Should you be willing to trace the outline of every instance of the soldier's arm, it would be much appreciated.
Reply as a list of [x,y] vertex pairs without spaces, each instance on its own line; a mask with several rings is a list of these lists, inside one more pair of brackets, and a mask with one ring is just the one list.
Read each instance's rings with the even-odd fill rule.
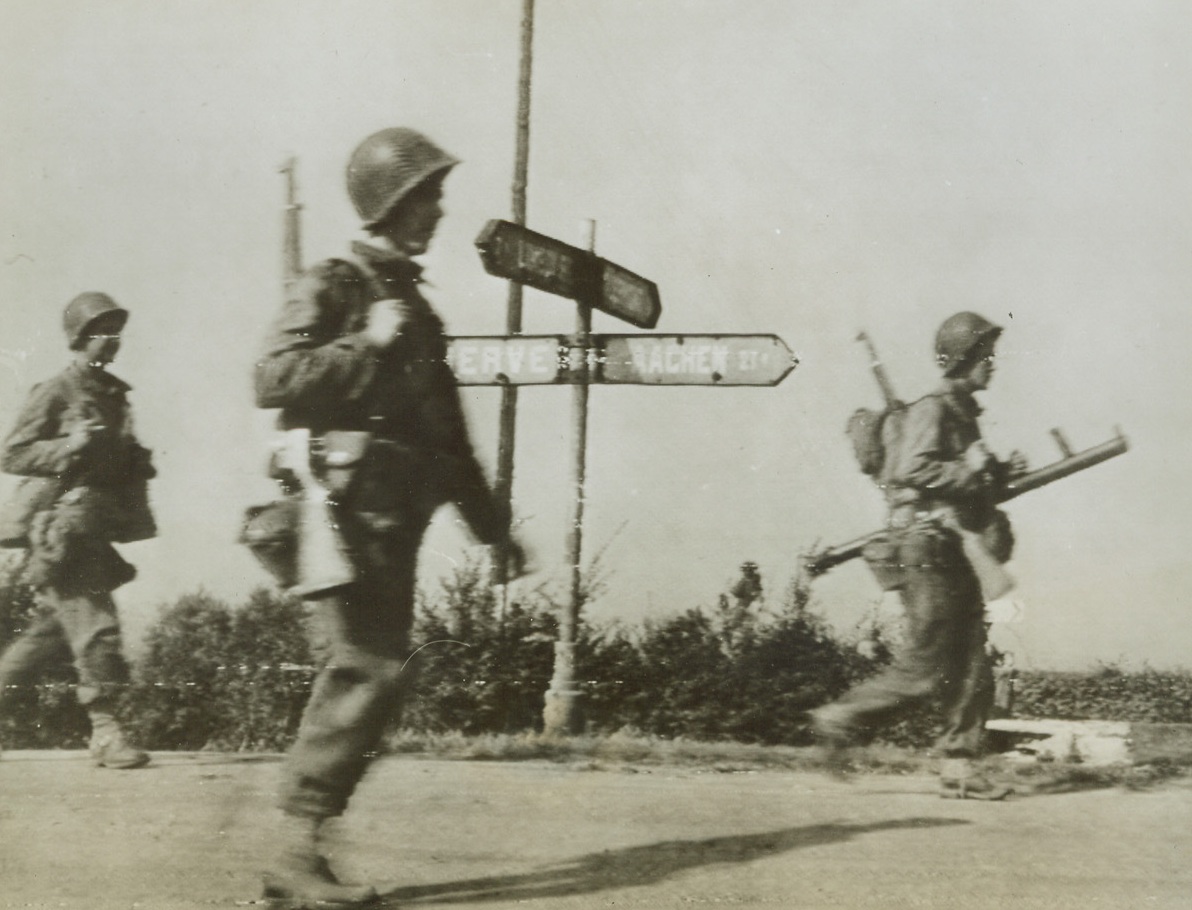
[[52,382],[36,385],[32,390],[14,426],[5,441],[0,466],[5,473],[35,476],[59,476],[77,464],[82,454],[78,438],[67,435],[67,428],[62,425],[67,404]]
[[352,286],[357,277],[344,271],[344,263],[322,263],[304,275],[295,286],[272,332],[264,354],[255,367],[254,378],[257,406],[262,408],[291,407],[303,408],[357,397],[370,384],[376,369],[377,349],[361,330],[355,330],[352,308],[359,292]]
[[473,456],[459,460],[452,499],[473,534],[480,543],[492,545],[500,542],[508,537],[510,526],[510,513],[493,493],[480,466]]
[[901,452],[897,482],[945,500],[963,498],[987,490],[990,480],[986,470],[973,468],[963,457],[952,457],[947,453],[942,432],[946,406],[938,396],[932,395],[918,401],[908,410],[902,429]]

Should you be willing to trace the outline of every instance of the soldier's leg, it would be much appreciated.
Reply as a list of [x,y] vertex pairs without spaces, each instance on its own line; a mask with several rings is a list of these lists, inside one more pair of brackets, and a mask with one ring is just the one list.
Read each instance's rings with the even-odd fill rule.
[[974,757],[982,752],[985,726],[992,710],[994,689],[993,675],[986,648],[986,635],[979,591],[973,579],[974,585],[960,587],[957,605],[957,617],[950,637],[953,643],[948,653],[949,662],[941,684],[941,703],[944,725],[936,746],[942,755],[956,757]]
[[0,711],[18,687],[31,683],[43,668],[57,662],[70,663],[72,655],[63,630],[51,606],[46,603],[43,597],[39,597],[29,624],[0,656]]
[[899,552],[903,568],[903,584],[900,593],[904,608],[904,642],[888,668],[855,687],[837,701],[812,712],[818,734],[831,745],[838,746],[852,742],[864,742],[879,728],[935,694],[950,660],[950,650],[953,645],[953,567],[961,552],[944,533],[933,528],[917,528],[906,531],[900,543]]
[[265,878],[266,896],[347,903],[367,901],[376,893],[370,888],[341,885],[330,871],[320,845],[323,821],[342,813],[373,756],[389,720],[395,715],[412,674],[406,672],[413,612],[416,559],[424,525],[406,533],[352,540],[363,572],[357,581],[321,599],[316,605],[317,625],[326,640],[328,662],[318,675],[295,743],[286,759],[280,804],[285,816],[280,857]]
[[77,693],[79,702],[88,712],[92,729],[90,755],[101,767],[125,770],[142,767],[150,761],[149,755],[129,743],[117,718],[117,707],[121,694],[129,680],[129,668],[123,654],[122,639],[116,607],[110,593],[52,586],[44,590],[70,645],[79,679]]
[[940,689],[943,729],[936,746],[940,756],[940,793],[942,797],[995,801],[1003,799],[1012,792],[1010,788],[990,780],[978,772],[971,760],[982,751],[985,723],[992,709],[994,687],[992,672],[986,648],[986,638],[979,583],[966,563],[941,580],[951,594],[946,637],[949,645],[945,652],[940,678]]
[[122,641],[115,604],[110,594],[69,591],[50,586],[45,591],[46,600],[52,606],[72,651],[79,679],[77,691],[79,701],[85,708],[97,704],[110,705],[116,701],[129,678],[129,669],[122,652]]

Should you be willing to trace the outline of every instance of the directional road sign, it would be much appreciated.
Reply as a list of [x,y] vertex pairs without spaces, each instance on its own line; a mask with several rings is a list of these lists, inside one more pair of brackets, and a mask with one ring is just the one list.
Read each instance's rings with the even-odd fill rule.
[[486,270],[491,274],[551,293],[581,301],[640,328],[650,329],[656,325],[661,312],[660,298],[656,284],[620,266],[586,251],[508,221],[495,219],[488,222],[475,242]]
[[654,282],[609,261],[601,259],[601,277],[599,302],[593,304],[599,309],[640,328],[651,329],[656,326],[661,312],[660,298],[657,286]]
[[447,361],[460,385],[515,385],[548,384],[558,382],[565,367],[568,353],[564,338],[560,336],[457,336],[448,339]]
[[762,386],[776,386],[794,369],[798,361],[786,344],[775,335],[594,335],[593,342],[600,351],[596,381],[602,383],[656,385]]

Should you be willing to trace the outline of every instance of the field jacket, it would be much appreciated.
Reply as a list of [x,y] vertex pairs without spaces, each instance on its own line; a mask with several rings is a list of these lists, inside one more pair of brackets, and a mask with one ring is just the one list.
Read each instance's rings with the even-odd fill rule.
[[[453,373],[447,364],[444,324],[421,293],[421,267],[408,258],[358,242],[351,247],[356,261],[329,259],[314,265],[294,286],[272,331],[254,373],[257,406],[280,409],[279,429],[308,428],[316,440],[335,431],[365,432],[380,443],[365,460],[374,464],[399,451],[405,459],[391,471],[391,482],[364,467],[371,480],[360,489],[350,507],[361,512],[382,512],[400,502],[386,488],[409,480],[398,473],[416,472],[426,503],[453,501],[479,540],[493,544],[508,531],[508,514],[493,498],[473,451]],[[395,299],[408,305],[413,314],[392,344],[384,350],[373,347],[363,334],[370,305],[380,299]]]
[[[146,495],[146,482],[155,475],[150,452],[136,440],[127,394],[131,386],[103,370],[74,363],[54,377],[33,387],[0,455],[0,470],[25,477],[0,515],[0,545],[25,546],[29,520],[68,497],[74,505],[84,504],[83,509],[74,508],[87,532],[114,542],[146,539],[157,533]],[[67,438],[80,422],[89,420],[102,427],[83,448],[71,448]]]

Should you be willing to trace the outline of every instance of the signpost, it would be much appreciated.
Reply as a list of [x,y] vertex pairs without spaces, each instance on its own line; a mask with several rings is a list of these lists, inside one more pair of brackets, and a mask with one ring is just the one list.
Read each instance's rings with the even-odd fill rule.
[[[578,692],[575,679],[574,650],[582,596],[581,559],[588,390],[592,384],[739,386],[775,386],[798,365],[789,347],[776,335],[591,335],[591,310],[598,309],[642,329],[654,328],[662,308],[656,283],[594,254],[593,230],[587,251],[505,220],[490,220],[475,241],[484,267],[490,274],[577,301],[577,331],[570,337],[452,339],[450,356],[461,385],[493,385],[567,383],[575,386],[573,448],[573,509],[567,532],[567,555],[571,577],[570,604],[560,617],[554,672],[544,703],[544,729],[549,733],[575,733],[579,729]],[[550,345],[556,345],[555,372],[548,367]]]

